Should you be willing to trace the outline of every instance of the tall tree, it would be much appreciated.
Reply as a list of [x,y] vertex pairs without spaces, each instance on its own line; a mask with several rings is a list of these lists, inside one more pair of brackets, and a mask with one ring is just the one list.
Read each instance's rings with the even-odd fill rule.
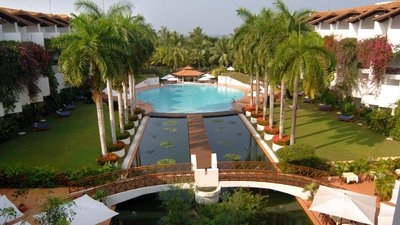
[[227,67],[232,64],[232,54],[231,56],[232,46],[229,38],[224,36],[225,37],[218,38],[218,39],[210,49],[210,55],[209,62],[212,64],[218,64],[219,66],[223,66]]

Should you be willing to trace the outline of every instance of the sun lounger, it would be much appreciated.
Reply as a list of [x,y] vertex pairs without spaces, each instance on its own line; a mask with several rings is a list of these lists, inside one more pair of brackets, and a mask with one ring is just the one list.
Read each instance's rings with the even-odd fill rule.
[[331,106],[327,105],[323,105],[319,106],[319,109],[323,111],[329,111],[333,108]]
[[76,105],[74,103],[70,103],[68,104],[64,104],[64,108],[67,110],[71,110],[76,108]]
[[37,131],[42,131],[47,130],[51,127],[48,126],[50,125],[45,122],[35,122],[33,125],[32,130]]
[[85,97],[81,95],[79,96],[75,96],[75,99],[78,101],[82,101],[86,98]]
[[68,111],[56,111],[56,112],[59,117],[66,117],[70,116],[71,113]]
[[307,97],[303,99],[303,102],[306,103],[313,103],[313,100],[309,98],[308,99]]
[[341,115],[337,117],[339,118],[338,119],[341,121],[350,122],[354,120],[354,116],[353,115],[349,116]]

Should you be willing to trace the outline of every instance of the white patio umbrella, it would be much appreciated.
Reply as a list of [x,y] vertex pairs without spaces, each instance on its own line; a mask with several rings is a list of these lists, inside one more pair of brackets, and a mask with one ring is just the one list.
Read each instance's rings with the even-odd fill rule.
[[400,187],[400,180],[396,180],[395,183],[394,187],[392,191],[392,197],[390,201],[390,202],[394,204],[397,204],[398,195]]
[[[263,95],[264,91],[262,90],[260,90],[260,96]],[[257,92],[255,91],[253,91],[253,96],[256,96],[257,94]],[[248,93],[247,96],[251,96],[251,93]]]
[[166,79],[169,81],[178,81],[179,79],[175,77],[171,78]]
[[395,211],[395,207],[382,203],[381,202],[380,209],[380,210],[378,218],[378,225],[389,225],[393,224],[393,220]]
[[174,78],[176,77],[170,74],[168,74],[164,76],[160,79],[165,80],[167,80],[173,78]]
[[357,193],[346,190],[335,189],[323,186],[320,186],[317,193],[314,198],[310,210],[326,214],[343,218],[355,221],[373,225],[374,224],[376,207],[376,197]]
[[199,81],[210,81],[210,79],[205,77],[202,77],[197,80]]
[[231,66],[226,69],[229,71],[234,71],[235,69]]
[[1,215],[0,218],[0,224],[4,224],[14,220],[22,216],[23,216],[23,212],[22,214],[15,205],[4,195],[2,196],[0,196],[0,209],[3,209],[11,207],[15,210],[16,214],[16,217],[10,217],[5,215]]
[[[117,95],[117,91],[113,89],[112,91],[112,95],[113,97],[117,97],[118,93]],[[104,88],[102,92],[105,94],[109,93],[107,91],[108,89],[106,88],[108,87]],[[129,90],[127,90],[127,98],[130,99],[131,97],[130,98]]]
[[[75,214],[72,219],[71,225],[91,225],[100,223],[111,218],[119,213],[116,212],[110,209],[102,203],[93,199],[86,194],[72,201],[76,204],[70,206],[70,208]],[[34,216],[35,217],[39,216],[43,213],[41,213]]]

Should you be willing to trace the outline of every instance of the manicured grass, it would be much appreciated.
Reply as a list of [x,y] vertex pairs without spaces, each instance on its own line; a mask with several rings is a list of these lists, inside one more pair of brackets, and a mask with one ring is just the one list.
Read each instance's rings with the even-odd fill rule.
[[[250,76],[239,72],[226,72],[220,75],[225,76],[230,76],[230,77],[239,81],[245,84],[249,84],[250,80]],[[255,76],[253,76],[253,79],[255,79]]]
[[[0,145],[0,164],[7,164],[14,165],[18,164],[22,166],[30,167],[48,165],[57,169],[74,169],[86,166],[91,167],[97,166],[96,160],[97,156],[101,154],[95,105],[79,103],[76,109],[70,111],[72,116],[62,118],[58,118],[54,115],[45,118],[50,125],[50,129],[45,131],[38,131],[34,132],[30,131],[25,135],[14,138]],[[104,106],[104,112],[107,140],[110,140],[109,127],[109,116],[107,106]],[[116,117],[116,125],[118,121]]]
[[[300,102],[298,110],[296,136],[296,143],[304,143],[312,145],[316,147],[318,156],[334,161],[347,160],[353,160],[361,158],[376,157],[400,156],[400,142],[386,140],[385,136],[376,133],[370,130],[365,126],[359,126],[356,122],[352,123],[339,121],[337,119],[336,111],[327,112],[318,110],[318,104],[309,104]],[[286,106],[285,131],[286,134],[290,134],[291,118],[291,110]],[[279,121],[279,107],[275,107],[275,121]],[[291,103],[287,100],[287,106]]]

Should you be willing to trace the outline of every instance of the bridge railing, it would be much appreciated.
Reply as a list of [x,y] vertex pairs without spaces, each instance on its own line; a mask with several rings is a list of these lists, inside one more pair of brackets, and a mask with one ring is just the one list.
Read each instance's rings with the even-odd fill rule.
[[188,172],[192,173],[191,169],[192,165],[189,163],[170,165],[151,165],[147,166],[135,167],[128,169],[122,170],[118,170],[111,172],[101,174],[84,178],[76,181],[69,182],[69,192],[71,193],[78,192],[84,190],[90,189],[90,188],[98,186],[109,183],[114,183],[120,180],[124,180],[129,178],[142,176],[154,174],[183,173]]

